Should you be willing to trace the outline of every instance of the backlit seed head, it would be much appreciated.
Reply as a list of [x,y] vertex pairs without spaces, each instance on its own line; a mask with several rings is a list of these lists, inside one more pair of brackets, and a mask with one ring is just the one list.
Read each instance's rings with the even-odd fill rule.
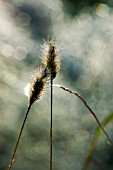
[[46,84],[47,75],[47,71],[46,69],[44,70],[40,67],[36,69],[35,72],[35,73],[32,77],[32,79],[29,91],[29,100],[30,104],[33,104],[37,99],[38,101],[40,97],[41,97],[45,90]]
[[52,79],[54,79],[60,68],[60,51],[61,51],[59,46],[57,45],[55,41],[51,40],[52,41],[48,41],[43,44],[42,49],[42,54],[43,58],[42,59],[42,63],[44,64],[45,68],[47,68],[49,71],[52,77]]

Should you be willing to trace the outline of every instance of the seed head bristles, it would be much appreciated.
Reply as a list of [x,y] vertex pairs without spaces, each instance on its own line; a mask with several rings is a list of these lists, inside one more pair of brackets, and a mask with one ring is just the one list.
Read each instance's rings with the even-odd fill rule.
[[29,91],[29,103],[32,104],[34,103],[32,102],[34,102],[40,98],[45,90],[47,77],[48,74],[47,69],[44,70],[40,67],[36,69],[35,72],[35,73],[32,77],[32,79]]
[[43,55],[42,60],[43,65],[44,63],[45,68],[47,68],[49,70],[52,77],[52,79],[54,79],[60,68],[60,48],[56,42],[52,40],[50,41],[48,41],[43,44],[42,49],[42,57]]

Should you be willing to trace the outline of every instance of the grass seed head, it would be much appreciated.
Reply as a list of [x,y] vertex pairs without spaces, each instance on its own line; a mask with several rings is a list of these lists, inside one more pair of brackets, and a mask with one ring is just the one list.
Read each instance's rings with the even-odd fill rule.
[[40,98],[43,94],[45,90],[46,84],[47,75],[47,71],[46,69],[44,70],[40,67],[36,69],[35,72],[35,73],[32,77],[32,79],[29,91],[29,100],[30,104],[33,104],[35,101],[40,99]]
[[52,77],[52,79],[54,79],[60,68],[60,48],[56,42],[52,40],[50,41],[48,41],[43,44],[42,49],[42,54],[43,58],[42,59],[42,63],[44,64],[45,68],[47,68],[49,70]]

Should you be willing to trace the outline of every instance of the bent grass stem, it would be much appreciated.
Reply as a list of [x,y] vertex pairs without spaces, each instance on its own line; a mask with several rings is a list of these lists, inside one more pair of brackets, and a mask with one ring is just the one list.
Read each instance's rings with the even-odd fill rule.
[[[104,129],[97,117],[96,115],[92,110],[87,103],[84,98],[74,91],[72,91],[69,89],[62,86],[58,85],[60,88],[68,92],[77,96],[84,104],[88,109],[90,112],[94,117],[100,127],[104,133],[108,140],[111,145],[113,146],[113,144],[107,133]],[[57,85],[56,84],[56,86],[57,86]]]

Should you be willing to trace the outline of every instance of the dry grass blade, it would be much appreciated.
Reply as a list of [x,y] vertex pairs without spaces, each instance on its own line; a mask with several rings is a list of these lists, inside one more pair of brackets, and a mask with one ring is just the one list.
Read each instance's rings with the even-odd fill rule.
[[112,142],[107,133],[104,129],[102,125],[98,119],[96,115],[92,110],[87,103],[84,98],[74,91],[69,90],[69,89],[62,86],[59,86],[60,88],[68,92],[77,96],[84,104],[88,109],[92,115],[93,115],[99,126],[102,130],[107,138],[110,144],[113,146]]

